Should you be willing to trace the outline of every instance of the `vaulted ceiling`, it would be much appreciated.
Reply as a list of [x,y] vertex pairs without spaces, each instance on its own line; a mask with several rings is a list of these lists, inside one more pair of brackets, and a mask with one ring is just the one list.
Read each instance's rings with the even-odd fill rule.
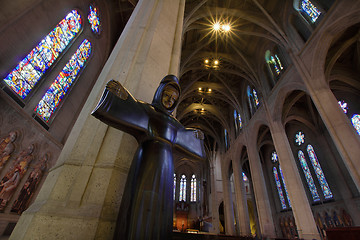
[[[276,46],[286,48],[289,43],[283,29],[283,19],[287,19],[285,15],[292,11],[292,1],[278,0],[269,1],[265,0],[187,0],[185,8],[182,48],[181,66],[179,75],[182,92],[182,96],[177,111],[177,117],[186,127],[196,127],[204,130],[206,147],[212,149],[215,142],[222,143],[224,129],[230,130],[234,123],[232,118],[234,109],[241,113],[244,120],[249,114],[248,109],[244,109],[246,99],[246,87],[249,85],[256,88],[261,96],[267,93],[263,93],[265,74],[265,51]],[[222,25],[230,25],[230,32],[222,29]],[[220,29],[215,31],[213,27],[215,23],[220,24]],[[216,65],[215,60],[220,61]]]

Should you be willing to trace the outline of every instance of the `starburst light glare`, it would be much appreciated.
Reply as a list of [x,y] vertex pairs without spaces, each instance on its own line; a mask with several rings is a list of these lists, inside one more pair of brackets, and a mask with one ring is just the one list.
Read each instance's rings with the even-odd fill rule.
[[228,32],[232,29],[231,28],[229,24],[223,24],[221,27],[221,28],[224,32]]
[[218,31],[222,28],[221,27],[220,23],[217,22],[213,24],[213,30]]

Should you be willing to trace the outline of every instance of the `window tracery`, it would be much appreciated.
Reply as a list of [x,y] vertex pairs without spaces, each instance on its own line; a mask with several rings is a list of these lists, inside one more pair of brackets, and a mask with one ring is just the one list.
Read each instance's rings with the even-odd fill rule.
[[196,179],[195,175],[192,175],[191,184],[191,190],[190,201],[192,202],[196,202]]

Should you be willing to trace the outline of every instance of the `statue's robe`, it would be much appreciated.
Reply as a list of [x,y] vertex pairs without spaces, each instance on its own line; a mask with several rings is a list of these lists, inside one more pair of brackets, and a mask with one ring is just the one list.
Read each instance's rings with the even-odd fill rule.
[[203,144],[203,140],[198,137],[196,130],[184,128],[176,119],[166,112],[156,107],[160,103],[154,104],[154,101],[158,101],[161,99],[156,99],[150,104],[138,101],[129,94],[126,99],[120,97],[107,89],[106,88],[98,105],[92,114],[105,123],[115,128],[119,129],[132,135],[137,139],[139,145],[130,168],[122,200],[114,239],[171,239],[173,220],[173,176],[174,172],[173,155],[173,148],[175,147],[183,151],[188,155],[199,158],[204,158],[205,154]]

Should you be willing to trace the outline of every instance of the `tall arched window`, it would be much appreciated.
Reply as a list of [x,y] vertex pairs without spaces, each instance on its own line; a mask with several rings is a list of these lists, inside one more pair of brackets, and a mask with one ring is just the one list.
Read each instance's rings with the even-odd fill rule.
[[73,10],[62,20],[59,23],[22,61],[5,77],[4,81],[17,95],[23,99],[25,99],[29,93],[48,69],[53,64],[63,51],[80,31],[81,30],[82,22],[80,14],[75,10]]
[[237,136],[242,128],[242,121],[240,113],[238,113],[235,109],[234,112],[234,121],[236,134]]
[[86,60],[88,59],[91,53],[91,44],[86,38],[80,45],[77,50],[49,88],[36,107],[35,111],[44,121],[48,123],[50,118],[55,111],[66,94],[76,79],[81,70],[85,65]]
[[180,186],[179,197],[179,201],[186,201],[186,176],[184,175],[182,175],[180,181]]
[[[350,119],[353,126],[356,130],[359,135],[360,135],[360,115],[356,113],[354,113],[353,109],[349,109],[348,103],[343,100],[339,100],[341,101],[338,101],[339,105],[347,116],[348,115],[350,114],[351,118]],[[352,112],[352,117],[351,115]]]
[[225,128],[224,130],[224,135],[225,149],[228,150],[230,146],[229,137],[228,132]]
[[197,190],[196,185],[196,179],[195,175],[192,175],[191,184],[191,190],[190,201],[192,202],[196,202],[196,194]]
[[267,62],[270,72],[276,80],[285,69],[278,55],[277,54],[273,54],[272,52],[268,50],[265,54],[265,61]]
[[175,199],[176,193],[176,175],[174,172],[174,176],[173,191],[173,198],[175,201],[176,197]]
[[[306,151],[308,158],[307,158],[302,150],[298,150],[298,158],[299,162],[304,174],[308,187],[314,202],[320,201],[321,199],[319,194],[312,174],[308,164],[308,160],[311,163],[313,171],[315,174],[323,194],[324,200],[332,199],[333,195],[330,189],[328,182],[327,182],[324,174],[317,157],[314,149],[311,144],[306,144]],[[300,131],[295,135],[295,144],[300,147],[305,143],[305,134]]]
[[[280,201],[282,209],[286,209],[288,206],[291,207],[291,204],[289,196],[287,190],[284,178],[282,172],[282,170],[278,161],[278,156],[276,152],[274,150],[271,155],[271,161],[273,164],[274,165],[272,170],[276,186]],[[283,187],[284,187],[287,202],[287,204],[284,196]]]

